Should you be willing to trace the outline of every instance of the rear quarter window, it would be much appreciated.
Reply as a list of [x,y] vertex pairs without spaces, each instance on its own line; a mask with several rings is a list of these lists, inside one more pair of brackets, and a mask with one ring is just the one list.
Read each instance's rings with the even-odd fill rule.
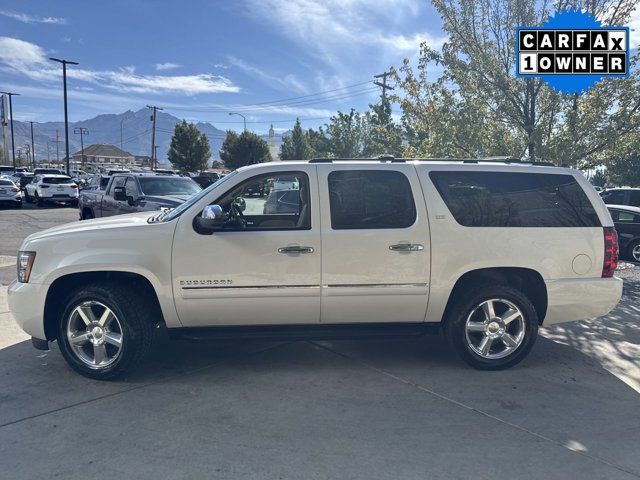
[[428,174],[445,203],[458,223],[468,227],[590,227],[601,226],[598,216],[590,201],[573,176],[551,174],[496,172],[455,172],[435,171]]

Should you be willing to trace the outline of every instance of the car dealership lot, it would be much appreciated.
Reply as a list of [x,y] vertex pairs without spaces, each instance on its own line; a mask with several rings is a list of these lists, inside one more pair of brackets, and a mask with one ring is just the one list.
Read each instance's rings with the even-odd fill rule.
[[623,302],[606,318],[559,325],[543,331],[531,355],[515,368],[501,372],[481,372],[470,369],[436,336],[417,339],[322,342],[162,342],[147,366],[121,382],[93,382],[75,374],[64,364],[55,344],[47,354],[34,349],[14,324],[6,304],[6,284],[15,277],[14,257],[23,238],[30,233],[78,218],[77,210],[55,206],[35,210],[26,206],[23,210],[0,209],[0,359],[0,465],[8,478],[80,478],[116,475],[157,478],[634,478],[640,476],[637,446],[640,442],[640,398],[639,267],[620,271],[626,281]]

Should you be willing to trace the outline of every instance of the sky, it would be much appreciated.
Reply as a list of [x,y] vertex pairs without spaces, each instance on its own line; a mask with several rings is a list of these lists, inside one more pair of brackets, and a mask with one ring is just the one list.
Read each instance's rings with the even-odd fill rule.
[[223,129],[242,129],[242,118],[228,115],[232,110],[246,115],[249,128],[263,134],[272,122],[276,131],[289,130],[298,116],[306,128],[323,124],[339,109],[347,112],[351,107],[362,110],[379,97],[380,91],[372,84],[373,76],[416,56],[422,40],[437,49],[447,40],[440,27],[440,16],[426,0],[232,0],[194,0],[172,1],[112,0],[105,2],[30,0],[0,4],[0,90],[21,93],[14,100],[14,118],[25,121],[58,121],[63,119],[61,66],[49,60],[49,56],[77,61],[79,66],[68,66],[69,116],[71,122],[86,119],[102,113],[116,113],[143,108],[147,104],[158,105],[177,117],[193,121],[208,121]]

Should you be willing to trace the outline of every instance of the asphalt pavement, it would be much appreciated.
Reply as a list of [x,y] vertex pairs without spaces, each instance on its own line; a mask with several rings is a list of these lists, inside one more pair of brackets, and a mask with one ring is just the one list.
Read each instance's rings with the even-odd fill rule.
[[[66,367],[54,343],[50,352],[35,351],[14,324],[6,305],[6,287],[0,286],[0,473],[3,478],[20,479],[50,478],[231,479],[387,479],[640,478],[640,276],[638,267],[618,271],[625,280],[624,298],[617,308],[605,318],[546,327],[528,359],[508,372],[477,372],[459,361],[439,334],[416,339],[319,342],[161,342],[150,361],[128,378],[110,382],[95,382],[79,376]],[[78,218],[75,209],[53,207],[48,209],[0,210],[0,285],[15,278],[15,254],[23,238],[31,232]]]

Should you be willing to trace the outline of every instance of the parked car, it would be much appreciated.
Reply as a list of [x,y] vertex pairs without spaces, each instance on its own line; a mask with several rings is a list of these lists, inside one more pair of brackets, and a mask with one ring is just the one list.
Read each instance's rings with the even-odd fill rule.
[[143,211],[158,210],[162,208],[175,208],[191,196],[201,191],[201,187],[189,178],[150,174],[118,174],[112,176],[105,190],[97,189],[83,190],[80,195],[79,206],[79,215],[82,220]]
[[78,185],[69,177],[65,175],[46,174],[42,175],[35,175],[30,183],[25,186],[25,200],[29,203],[36,202],[38,206],[42,206],[44,202],[49,201],[64,203],[68,203],[72,206],[77,207],[79,194],[78,189]]
[[111,177],[107,175],[102,174],[88,175],[82,182],[81,190],[98,190],[105,191]]
[[14,182],[8,179],[0,179],[0,204],[9,205],[19,208],[23,207],[22,206],[22,197],[20,189]]
[[15,168],[12,166],[6,166],[0,165],[0,177],[1,175],[5,175],[9,176],[15,173]]
[[614,188],[608,189],[600,194],[603,200],[606,204],[619,205],[624,205],[640,207],[640,188],[631,188],[625,187],[623,188]]
[[26,185],[32,181],[34,174],[30,172],[15,172],[11,177],[13,182],[23,191]]
[[[18,257],[18,279],[7,288],[12,315],[38,348],[48,348],[48,342],[57,340],[62,355],[75,371],[100,380],[123,374],[141,363],[161,325],[172,335],[195,339],[228,337],[337,338],[358,335],[418,335],[440,327],[462,358],[476,368],[493,370],[511,367],[523,359],[534,345],[539,327],[607,314],[621,299],[622,281],[614,276],[617,263],[617,238],[608,209],[580,172],[564,168],[523,164],[415,161],[323,161],[273,162],[240,168],[170,211],[139,213],[72,224],[33,234],[23,242]],[[268,214],[248,207],[260,199],[244,197],[248,185],[297,184],[299,210],[293,214]],[[130,196],[121,182],[117,193]]]
[[609,210],[619,237],[620,251],[620,255],[625,258],[636,262],[640,262],[640,208],[623,205],[608,205]]
[[263,210],[264,214],[287,214],[285,213],[295,214],[299,212],[300,208],[300,201],[299,203],[300,194],[299,190],[275,190],[270,193],[267,198]]
[[213,172],[202,172],[197,175],[190,177],[203,188],[205,188],[212,184],[221,178],[220,174]]

